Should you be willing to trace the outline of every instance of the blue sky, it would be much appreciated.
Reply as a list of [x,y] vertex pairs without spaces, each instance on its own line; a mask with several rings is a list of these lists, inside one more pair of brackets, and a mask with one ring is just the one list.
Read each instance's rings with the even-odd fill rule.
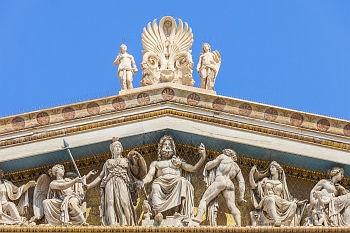
[[[102,97],[119,94],[120,85],[113,62],[119,51],[120,44],[125,43],[128,47],[128,52],[134,56],[139,69],[134,78],[134,87],[140,87],[142,51],[141,37],[142,29],[150,22],[168,15],[188,23],[194,33],[194,43],[192,47],[193,60],[196,67],[203,42],[209,42],[213,50],[220,50],[222,61],[215,88],[218,94],[333,117],[350,120],[350,81],[350,1],[229,1],[60,1],[13,1],[1,0],[0,5],[0,117]],[[195,86],[199,86],[199,74],[194,71]]]

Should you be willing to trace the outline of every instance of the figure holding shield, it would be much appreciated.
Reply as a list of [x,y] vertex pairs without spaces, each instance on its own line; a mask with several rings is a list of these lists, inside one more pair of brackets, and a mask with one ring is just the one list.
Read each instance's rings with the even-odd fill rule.
[[100,210],[101,226],[135,226],[137,223],[137,218],[134,207],[136,205],[137,195],[136,185],[134,185],[134,179],[141,179],[146,175],[147,171],[146,163],[138,152],[134,151],[129,152],[128,157],[122,156],[123,148],[121,142],[119,142],[118,138],[113,138],[113,142],[110,146],[110,150],[112,154],[112,158],[106,161],[100,174],[94,181],[87,185],[88,189],[100,184],[101,203]]

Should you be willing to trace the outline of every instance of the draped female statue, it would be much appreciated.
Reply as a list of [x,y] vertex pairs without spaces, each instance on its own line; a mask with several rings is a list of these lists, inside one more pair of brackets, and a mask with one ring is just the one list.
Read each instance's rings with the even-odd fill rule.
[[251,169],[249,176],[249,181],[251,188],[251,197],[255,210],[250,213],[251,220],[253,226],[262,225],[273,225],[277,227],[282,225],[287,226],[295,226],[299,225],[300,219],[300,214],[297,210],[298,206],[305,204],[307,200],[299,201],[297,199],[293,198],[289,191],[286,180],[286,176],[281,165],[274,161],[272,161],[266,170],[259,172],[255,166]]
[[[21,225],[25,224],[25,218],[20,215],[20,212],[24,212],[24,208],[28,203],[28,198],[25,198],[25,195],[27,195],[27,190],[31,187],[35,187],[35,181],[30,181],[26,184],[19,187],[15,186],[12,182],[3,179],[4,171],[0,169],[0,224],[5,225]],[[12,201],[17,201],[15,200],[19,200],[18,206]],[[22,211],[19,210],[22,209]]]
[[345,189],[340,183],[344,176],[344,168],[336,166],[328,171],[329,179],[323,179],[318,182],[310,192],[310,204],[308,208],[309,210],[305,225],[312,226],[350,226],[350,195],[349,190]]
[[[136,204],[137,197],[136,186],[134,184],[135,177],[143,178],[141,177],[147,173],[142,169],[146,169],[145,162],[140,154],[135,151],[130,152],[127,158],[122,155],[123,147],[116,137],[110,145],[110,150],[112,154],[112,158],[106,161],[100,174],[96,179],[87,186],[88,189],[100,184],[101,203],[100,212],[101,224],[105,226],[135,226],[137,223],[137,218],[134,207]],[[142,167],[138,166],[142,163]]]

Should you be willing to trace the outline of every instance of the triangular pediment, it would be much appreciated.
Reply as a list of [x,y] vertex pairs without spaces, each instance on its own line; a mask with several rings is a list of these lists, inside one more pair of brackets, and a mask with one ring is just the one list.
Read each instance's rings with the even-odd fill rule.
[[[109,146],[113,137],[118,137],[124,148],[125,156],[131,150],[137,150],[142,154],[148,164],[156,158],[157,146],[160,138],[165,135],[171,135],[174,139],[179,155],[193,165],[198,159],[197,150],[201,142],[205,145],[208,155],[208,161],[218,156],[223,149],[230,148],[238,153],[238,162],[246,179],[253,164],[264,169],[272,161],[276,161],[282,165],[287,175],[291,192],[299,199],[307,198],[311,189],[318,180],[328,177],[325,172],[334,165],[340,165],[345,168],[344,184],[349,183],[350,162],[348,158],[350,149],[349,136],[350,122],[343,120],[316,115],[218,95],[214,92],[192,87],[164,83],[122,92],[119,95],[8,117],[0,119],[1,124],[0,129],[0,168],[5,171],[7,179],[20,183],[33,179],[46,172],[53,164],[62,163],[68,170],[75,171],[66,150],[63,146],[63,139],[69,143],[72,154],[83,174],[92,168],[101,168],[105,161],[110,158]],[[196,191],[196,202],[204,191],[201,171],[192,178]],[[223,214],[227,209],[223,208],[220,225],[234,224],[231,216]],[[98,218],[94,219],[90,216],[90,221],[98,225]],[[249,226],[249,219],[244,216],[243,223]],[[247,215],[250,204],[241,212]],[[98,190],[90,198],[94,199]],[[249,200],[249,191],[245,197]],[[139,205],[137,211],[142,211]]]

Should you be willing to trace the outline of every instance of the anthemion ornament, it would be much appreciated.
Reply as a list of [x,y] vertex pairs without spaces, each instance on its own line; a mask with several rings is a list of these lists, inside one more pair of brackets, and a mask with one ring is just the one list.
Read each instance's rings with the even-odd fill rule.
[[167,16],[162,18],[158,25],[156,19],[152,23],[148,23],[147,28],[144,28],[142,33],[143,57],[141,65],[143,71],[142,76],[141,85],[143,86],[169,82],[179,84],[191,86],[195,83],[192,76],[192,72],[193,63],[190,49],[193,43],[193,37],[192,30],[187,23],[183,23],[181,19],[179,19],[177,24],[174,18]]

